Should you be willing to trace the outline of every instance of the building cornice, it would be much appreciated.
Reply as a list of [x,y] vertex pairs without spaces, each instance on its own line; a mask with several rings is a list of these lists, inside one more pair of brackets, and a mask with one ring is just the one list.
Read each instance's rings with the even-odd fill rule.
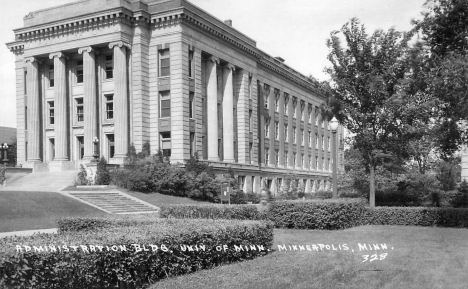
[[104,11],[100,11],[85,17],[81,16],[68,19],[18,29],[14,30],[16,37],[16,41],[6,45],[14,54],[21,54],[24,50],[24,42],[39,39],[43,39],[63,34],[79,31],[95,29],[107,25],[122,23],[134,27],[141,26],[147,28],[156,29],[170,25],[174,25],[182,23],[195,28],[233,46],[256,59],[258,64],[269,70],[274,72],[283,77],[324,98],[324,92],[316,81],[311,80],[302,74],[262,51],[255,46],[243,40],[227,29],[223,28],[221,24],[202,18],[190,10],[191,6],[183,6],[152,14],[142,9],[132,11],[123,7],[118,7]]
[[131,26],[135,19],[132,15],[132,11],[131,11],[122,7],[105,11],[100,11],[100,12],[89,16],[85,18],[81,17],[77,17],[65,20],[47,23],[40,25],[16,29],[14,30],[16,38],[16,40],[24,40],[39,39],[63,33],[67,33],[75,31],[75,30],[92,29],[105,25],[117,23],[124,23]]
[[22,41],[16,41],[14,42],[6,43],[7,48],[13,53],[16,55],[20,55],[24,53],[24,42]]

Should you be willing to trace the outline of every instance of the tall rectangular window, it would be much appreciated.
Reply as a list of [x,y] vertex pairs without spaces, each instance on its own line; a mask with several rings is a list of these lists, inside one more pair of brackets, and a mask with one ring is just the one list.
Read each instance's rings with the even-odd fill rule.
[[109,159],[114,157],[115,151],[115,145],[114,138],[114,134],[107,134],[108,148],[108,157]]
[[113,79],[113,65],[114,67],[113,60],[113,55],[106,55],[105,58],[105,71],[106,79]]
[[318,126],[319,119],[318,110],[317,108],[315,111],[315,125]]
[[164,91],[160,92],[160,118],[170,117],[171,115],[171,107],[170,92],[168,91]]
[[318,137],[319,139],[317,132],[315,135],[315,148],[318,149],[318,144],[319,141]]
[[110,95],[105,95],[105,99],[106,115],[106,119],[111,120],[109,119],[113,119],[113,94],[108,94]]
[[293,137],[292,135],[293,139],[293,143],[295,144],[296,143],[297,133],[296,127],[293,127]]
[[248,84],[248,91],[249,99],[252,99],[252,76],[249,75]]
[[54,125],[55,121],[54,123],[54,101],[48,101],[49,118],[47,119],[49,119],[48,124],[50,125]]
[[49,65],[48,77],[49,81],[49,87],[54,87],[54,65],[52,64],[53,65]]
[[189,52],[189,77],[192,78],[194,77],[195,64],[194,59],[194,52],[195,51],[191,50]]
[[264,106],[265,108],[269,108],[269,97],[265,95],[264,96]]
[[249,131],[253,131],[253,111],[251,110],[249,110]]
[[84,155],[84,138],[83,136],[79,136],[77,137],[78,145],[78,159],[83,159]]
[[275,166],[278,166],[279,164],[279,151],[277,150],[275,150]]
[[312,169],[312,158],[310,154],[308,157],[308,168],[311,169]]
[[315,159],[315,169],[318,170],[319,169],[318,162],[318,156],[316,156]]
[[322,159],[322,163],[321,161],[322,170],[325,170],[325,160],[323,156]]
[[159,77],[163,77],[170,76],[170,53],[169,49],[162,49],[164,50],[159,50]]
[[311,123],[312,123],[312,112],[313,111],[309,110],[308,115],[308,122]]
[[287,142],[288,142],[288,124],[284,124],[284,139],[285,137],[284,141]]
[[189,118],[194,118],[194,92],[190,92],[189,95]]
[[83,83],[83,60],[77,60],[76,65],[76,82],[79,83]]
[[268,166],[269,164],[269,148],[265,148],[265,165]]
[[285,167],[288,167],[288,151],[285,150],[284,153],[284,157]]
[[284,115],[288,115],[288,101],[285,97],[284,106]]
[[279,122],[275,122],[275,139],[278,140],[279,140]]
[[[25,112],[24,116],[25,124],[25,130],[29,129],[28,128],[27,123],[28,125],[27,110],[27,106],[25,106]],[[1,153],[0,155],[0,161],[1,159]]]
[[321,139],[321,149],[324,150],[325,149],[324,144],[324,137],[322,134]]
[[194,156],[194,154],[196,149],[195,148],[195,134],[194,132],[190,132],[190,156]]
[[297,118],[297,111],[296,106],[297,108],[297,101],[294,105],[294,101],[293,104],[293,118]]
[[327,138],[328,146],[328,151],[331,151],[331,146],[330,137]]
[[250,164],[253,164],[254,159],[253,152],[253,143],[249,143],[249,158]]
[[301,106],[301,120],[304,120],[305,114],[304,113],[305,107],[303,106]]
[[311,130],[308,130],[308,143],[309,147],[312,147],[312,134]]
[[304,129],[301,129],[301,145],[304,145]]
[[163,132],[161,133],[160,134],[160,144],[161,150],[164,156],[171,156],[171,132]]
[[265,137],[268,138],[269,138],[269,133],[270,121],[269,119],[265,119]]
[[293,167],[296,167],[297,161],[297,153],[293,153]]
[[83,98],[77,98],[75,99],[76,103],[76,112],[77,122],[81,122],[85,120],[84,119]]
[[279,97],[275,97],[275,111],[278,112],[279,112]]

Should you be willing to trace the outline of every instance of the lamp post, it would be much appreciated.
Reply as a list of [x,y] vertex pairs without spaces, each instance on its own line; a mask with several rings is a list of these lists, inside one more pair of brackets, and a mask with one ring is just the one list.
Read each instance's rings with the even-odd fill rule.
[[98,147],[99,139],[96,137],[93,138],[94,149],[94,153],[93,158],[94,156],[94,162],[98,162],[99,155],[98,152]]
[[330,123],[330,127],[332,131],[333,137],[332,157],[333,159],[333,187],[332,198],[337,198],[337,139],[336,135],[339,123],[337,119],[333,117]]
[[[7,153],[8,148],[8,144],[6,143],[2,144],[4,145],[0,144],[0,159],[1,161],[6,162],[8,162]],[[4,155],[4,159],[2,160],[2,152],[5,151]]]

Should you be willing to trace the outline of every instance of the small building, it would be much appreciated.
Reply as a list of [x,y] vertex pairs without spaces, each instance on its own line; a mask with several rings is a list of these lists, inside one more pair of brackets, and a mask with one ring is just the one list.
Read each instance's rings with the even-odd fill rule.
[[[320,116],[320,107],[326,100],[319,84],[288,66],[281,57],[273,57],[257,48],[254,40],[234,28],[232,21],[221,21],[186,0],[84,0],[29,13],[24,19],[24,27],[14,30],[16,40],[6,45],[16,55],[18,148],[18,162],[36,170],[56,171],[74,169],[94,158],[94,140],[98,140],[98,152],[112,164],[122,164],[131,144],[140,152],[145,143],[149,143],[152,154],[161,150],[170,156],[172,163],[183,163],[197,152],[202,160],[211,164],[217,172],[225,172],[230,166],[238,177],[244,192],[257,191],[265,184],[275,193],[281,188],[283,176],[290,171],[299,175],[306,192],[329,188],[332,164],[331,133],[328,122]],[[343,127],[338,129],[338,167],[343,159]]]

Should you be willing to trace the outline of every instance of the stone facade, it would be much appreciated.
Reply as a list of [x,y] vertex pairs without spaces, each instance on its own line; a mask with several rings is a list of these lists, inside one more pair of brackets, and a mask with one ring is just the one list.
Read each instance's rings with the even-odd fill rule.
[[[233,28],[229,22],[224,23],[185,0],[84,0],[31,13],[24,18],[24,27],[15,31],[16,41],[6,44],[16,56],[18,131],[18,162],[27,167],[52,171],[78,168],[80,164],[88,163],[94,154],[93,139],[98,138],[98,152],[112,164],[122,164],[131,144],[140,152],[145,143],[149,143],[152,153],[162,150],[170,154],[172,163],[183,163],[195,153],[221,173],[231,167],[238,176],[245,191],[258,191],[262,185],[267,185],[276,194],[286,173],[293,172],[299,175],[307,192],[329,188],[331,171],[331,132],[326,121],[322,121],[318,108],[326,100],[318,84],[283,63],[281,58],[273,57],[258,49],[255,41]],[[338,129],[338,168],[343,160],[343,127]]]

